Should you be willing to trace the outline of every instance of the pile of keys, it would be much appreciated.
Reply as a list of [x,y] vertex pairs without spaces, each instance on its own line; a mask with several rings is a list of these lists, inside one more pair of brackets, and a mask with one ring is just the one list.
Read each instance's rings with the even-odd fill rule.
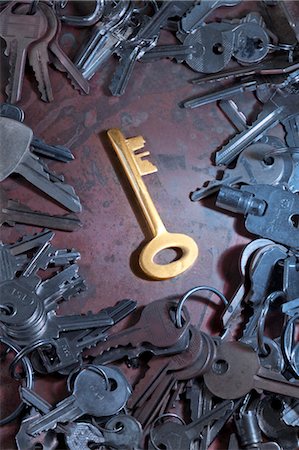
[[[15,369],[20,361],[26,368],[26,386],[20,389],[21,407],[27,406],[16,440],[18,450],[34,450],[38,444],[49,449],[58,449],[63,437],[65,448],[74,449],[103,448],[189,450],[194,448],[207,449],[229,422],[234,422],[236,431],[230,437],[229,449],[265,448],[269,450],[293,449],[298,447],[299,345],[295,341],[295,325],[298,314],[297,255],[289,249],[266,239],[257,239],[246,246],[240,259],[240,270],[243,281],[230,302],[217,290],[208,286],[199,286],[188,291],[180,301],[156,300],[144,307],[136,324],[119,332],[111,332],[112,326],[134,311],[137,302],[124,300],[95,314],[60,316],[55,313],[58,303],[82,291],[85,285],[78,272],[77,261],[80,255],[74,250],[56,250],[50,242],[54,234],[48,230],[33,236],[27,236],[13,245],[1,245],[1,259],[9,261],[10,271],[1,271],[1,302],[0,321],[3,334],[1,342],[18,353],[11,363],[11,371],[14,377],[20,376]],[[223,328],[218,336],[211,336],[193,325],[184,302],[193,294],[203,290],[212,291],[225,302],[225,311],[222,317]],[[37,395],[34,389],[33,373],[43,375],[56,372],[67,377],[68,397],[53,406]],[[120,367],[121,362],[133,370],[142,369],[143,376],[132,387]],[[264,334],[267,315],[280,315],[282,325],[272,332],[272,338]],[[52,266],[57,272],[50,278],[41,279],[36,273],[41,269],[45,271]],[[183,401],[188,424],[174,413]],[[270,441],[264,444],[263,435]],[[244,313],[249,317],[244,324]]]
[[[23,123],[25,113],[19,107],[9,104],[1,104],[0,109],[1,159],[0,178],[1,182],[14,173],[20,175],[41,191],[72,212],[81,212],[82,208],[79,198],[76,194],[73,187],[64,182],[64,177],[52,172],[40,156],[67,163],[75,158],[67,147],[49,145],[34,135],[32,130]],[[32,210],[28,206],[9,198],[5,190],[1,186],[0,191],[0,224],[11,224],[20,223],[63,230],[72,231],[80,227],[81,223],[76,214],[52,215]]]
[[[175,59],[179,63],[184,63],[194,71],[207,74],[221,72],[232,60],[243,66],[247,66],[251,76],[255,69],[260,70],[269,64],[273,68],[273,61],[277,61],[278,68],[272,74],[295,67],[298,59],[298,42],[288,11],[282,2],[269,6],[264,2],[264,16],[269,15],[267,24],[260,12],[251,12],[239,19],[208,22],[214,10],[222,6],[233,7],[239,4],[242,0],[190,1],[148,1],[140,2],[125,0],[114,1],[96,0],[95,9],[89,16],[67,16],[61,11],[67,2],[32,1],[26,0],[20,3],[15,1],[4,3],[3,9],[0,13],[0,35],[6,42],[6,54],[9,58],[10,74],[6,91],[10,104],[20,101],[27,54],[35,75],[42,100],[52,102],[53,96],[48,67],[50,61],[56,68],[66,73],[75,88],[79,89],[81,93],[89,94],[89,81],[99,69],[103,67],[111,56],[115,54],[119,57],[119,63],[109,86],[112,95],[119,96],[124,93],[134,69],[136,62],[150,62],[163,58]],[[89,38],[72,62],[60,47],[61,22],[77,27],[93,26]],[[161,28],[174,33],[178,44],[159,45]],[[280,26],[283,31],[282,36],[278,36],[271,28],[276,17],[279,9]],[[259,82],[254,79],[246,82],[244,89],[250,89]],[[77,2],[69,2],[73,8]]]

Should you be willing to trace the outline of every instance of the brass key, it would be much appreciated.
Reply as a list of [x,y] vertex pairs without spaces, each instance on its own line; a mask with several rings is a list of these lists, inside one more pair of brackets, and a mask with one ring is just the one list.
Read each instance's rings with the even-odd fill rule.
[[[109,129],[108,136],[128,178],[137,198],[153,238],[148,242],[142,250],[139,259],[140,266],[144,273],[150,278],[160,280],[172,278],[182,273],[193,265],[198,255],[198,248],[196,242],[189,236],[182,234],[168,232],[165,227],[142,179],[143,176],[157,171],[157,167],[147,160],[142,158],[151,154],[147,151],[135,154],[135,152],[143,148],[145,141],[142,136],[135,137],[126,139],[119,129]],[[167,264],[159,264],[154,261],[155,256],[160,252],[168,248],[180,249],[182,253],[180,258]]]

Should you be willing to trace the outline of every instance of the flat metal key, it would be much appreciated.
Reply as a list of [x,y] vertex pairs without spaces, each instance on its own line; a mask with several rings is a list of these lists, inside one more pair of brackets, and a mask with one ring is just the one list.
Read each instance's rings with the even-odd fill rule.
[[43,36],[46,31],[47,24],[43,15],[38,9],[33,15],[23,14],[19,14],[14,10],[18,2],[9,2],[6,8],[0,14],[0,36],[5,40],[6,44],[5,54],[9,57],[10,73],[9,80],[6,91],[10,103],[17,103],[21,98],[24,75],[25,65],[28,47]]
[[67,231],[73,231],[81,227],[82,224],[76,215],[72,214],[62,215],[53,215],[33,210],[24,204],[14,200],[9,199],[4,189],[0,188],[0,226],[5,223],[12,226],[18,223],[39,226],[37,227],[56,229]]
[[[48,46],[55,36],[57,32],[57,22],[50,22],[46,15],[44,15],[47,22],[47,30],[43,37],[38,41],[31,45],[28,51],[28,56],[29,62],[34,72],[36,79],[38,83],[38,88],[41,95],[41,99],[46,102],[50,102],[54,100],[52,88],[49,74],[48,65],[49,63]],[[37,10],[38,8],[43,15],[44,13],[44,8],[42,4],[37,4]]]
[[255,140],[258,140],[267,131],[279,123],[284,121],[298,114],[299,92],[295,86],[289,86],[282,90],[278,90],[264,106],[262,111],[258,117],[248,129],[238,134],[226,145],[216,153],[215,161],[217,165],[228,165],[250,144]]
[[22,175],[25,179],[73,212],[80,212],[82,209],[79,199],[74,190],[71,186],[59,181],[52,182],[49,175],[37,157],[33,155],[30,150],[33,134],[31,129],[23,124],[14,120],[4,117],[0,117],[0,126],[1,134],[0,153],[1,157],[0,168],[0,181],[6,179],[10,174],[15,173]]
[[226,168],[223,175],[222,179],[215,179],[206,183],[207,184],[191,193],[191,201],[198,201],[218,191],[223,186],[234,186],[242,184],[254,185],[255,184],[268,184],[273,185],[282,184],[287,184],[293,172],[293,165],[291,156],[283,153],[276,153],[270,145],[264,144],[252,144],[246,148],[238,158],[236,166],[232,169]]
[[[86,414],[97,417],[107,416],[115,414],[123,408],[130,394],[130,388],[123,375],[115,375],[116,372],[122,373],[109,367],[99,366],[100,370],[96,370],[96,367],[86,368],[80,371],[75,380],[74,384],[73,393],[68,397],[59,403],[49,412],[43,416],[33,421],[28,429],[29,433],[34,435],[47,430],[55,428],[58,423],[70,422],[75,420]],[[117,384],[115,389],[111,389],[102,373],[104,370],[106,376],[113,381]]]
[[140,60],[142,62],[150,62],[164,58],[174,59],[178,62],[182,62],[188,59],[190,59],[195,55],[199,53],[202,54],[204,53],[204,49],[200,44],[196,45],[171,44],[170,44],[166,45],[160,45],[155,47],[144,54]]
[[299,398],[299,382],[295,381],[289,381],[276,371],[262,367],[257,353],[248,345],[238,342],[223,342],[218,345],[215,358],[210,370],[203,375],[204,381],[208,389],[215,395],[223,399],[236,399],[247,394],[253,389],[258,391],[263,390],[296,398]]
[[[149,277],[155,279],[168,279],[177,276],[193,265],[197,258],[198,254],[198,249],[197,245],[193,239],[187,235],[168,232],[165,227],[142,179],[144,175],[156,172],[157,168],[150,162],[141,158],[149,155],[148,150],[141,153],[134,153],[143,148],[145,142],[142,136],[126,139],[119,129],[112,129],[108,131],[108,136],[117,155],[139,203],[149,229],[152,235],[152,239],[147,243],[141,252],[139,259],[139,263],[142,270]],[[154,261],[155,256],[160,252],[169,248],[181,248],[182,254],[178,260],[163,265],[159,264]]]
[[190,9],[187,12],[181,19],[181,27],[183,31],[189,33],[202,26],[206,18],[217,8],[224,6],[234,6],[240,3],[241,0],[201,0],[200,4],[196,4]]
[[66,73],[67,76],[70,80],[73,87],[83,93],[88,95],[90,88],[88,81],[84,79],[79,69],[75,65],[68,57],[62,49],[59,42],[59,38],[61,33],[61,23],[53,10],[49,5],[44,3],[40,3],[39,6],[42,10],[48,20],[48,25],[51,29],[56,27],[57,31],[54,38],[49,44],[48,48],[50,52],[49,56],[51,61],[55,65],[56,69]]

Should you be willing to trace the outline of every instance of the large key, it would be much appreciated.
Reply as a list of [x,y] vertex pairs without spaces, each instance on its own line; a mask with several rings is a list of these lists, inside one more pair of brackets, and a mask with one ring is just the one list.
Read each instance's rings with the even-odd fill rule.
[[[142,136],[126,139],[119,129],[110,129],[108,133],[109,138],[127,176],[137,198],[150,231],[153,237],[146,245],[141,252],[139,259],[140,266],[144,273],[151,278],[160,280],[172,278],[180,274],[193,265],[197,258],[198,254],[198,249],[197,245],[193,239],[187,235],[174,233],[169,233],[166,229],[157,211],[145,185],[142,179],[142,176],[158,171],[156,167],[148,161],[141,158],[148,156],[150,152],[134,153],[144,147],[145,142]],[[154,261],[155,255],[168,248],[176,248],[181,249],[182,255],[179,259],[164,265],[159,264]]]
[[217,346],[216,356],[210,370],[203,375],[206,386],[213,394],[223,399],[236,399],[249,393],[253,389],[258,390],[263,390],[292,397],[299,398],[299,383],[289,381],[279,373],[272,370],[261,367],[257,353],[251,347],[240,342],[224,342]]
[[[58,423],[70,422],[86,414],[97,417],[113,415],[120,411],[125,405],[131,392],[131,388],[125,377],[118,369],[101,366],[99,366],[100,371],[96,370],[96,367],[87,367],[87,368],[80,371],[75,380],[74,385],[73,394],[62,401],[48,413],[32,422],[28,430],[29,433],[34,435],[47,430],[55,428]],[[103,376],[102,371],[104,371],[105,375],[111,380],[111,388]]]
[[33,15],[23,15],[13,11],[17,2],[9,2],[7,7],[0,13],[0,36],[5,40],[7,45],[5,53],[9,56],[10,74],[9,83],[6,89],[6,94],[8,95],[10,103],[15,103],[19,101],[21,97],[27,51],[29,46],[34,42],[41,38],[46,33],[46,20],[38,9]]
[[282,121],[284,121],[298,114],[299,91],[292,87],[277,91],[269,101],[265,105],[257,120],[249,128],[238,134],[226,145],[222,149],[217,152],[215,160],[217,165],[227,165],[233,161],[245,148],[255,140],[257,140],[268,130]]
[[72,187],[59,181],[53,183],[50,179],[39,159],[30,152],[30,145],[32,141],[33,134],[31,129],[22,123],[4,117],[0,117],[1,140],[0,155],[1,153],[0,170],[0,181],[4,181],[11,173],[17,173],[21,175],[31,183],[67,208],[74,212],[80,212],[82,208],[79,200]]

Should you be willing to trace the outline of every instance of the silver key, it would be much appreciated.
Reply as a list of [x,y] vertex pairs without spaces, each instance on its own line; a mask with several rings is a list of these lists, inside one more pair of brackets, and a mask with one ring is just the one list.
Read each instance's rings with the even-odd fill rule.
[[[29,428],[28,432],[34,435],[47,430],[55,428],[58,423],[70,422],[77,419],[86,414],[97,417],[107,416],[115,414],[123,408],[131,392],[131,388],[126,380],[119,370],[99,365],[100,371],[95,367],[83,368],[76,377],[73,390],[73,394],[68,397],[56,405],[56,407],[46,414],[32,422]],[[107,384],[106,379],[103,377],[102,370],[108,378],[115,381],[117,386],[113,391]]]
[[142,429],[141,425],[135,418],[128,415],[118,415],[113,417],[105,424],[105,428],[103,429],[103,433],[105,440],[105,446],[115,448],[123,448],[129,450],[136,450],[140,448],[140,443],[142,436]]
[[0,181],[4,180],[12,173],[17,173],[21,175],[31,183],[73,212],[80,212],[82,209],[79,199],[74,190],[71,186],[61,182],[51,182],[48,175],[45,171],[37,156],[33,155],[30,151],[30,145],[32,141],[33,134],[31,129],[22,123],[4,117],[0,117],[1,140],[0,155],[1,153],[0,174]]
[[209,181],[207,185],[198,189],[191,194],[191,201],[198,201],[218,191],[221,186],[234,186],[242,184],[246,184],[250,185],[266,183],[272,185],[276,185],[280,183],[287,183],[293,173],[292,168],[292,158],[284,158],[282,154],[275,154],[271,146],[260,144],[253,144],[246,148],[239,157],[235,168],[231,169],[226,168],[222,179]]
[[200,4],[197,4],[187,11],[187,13],[182,17],[181,22],[181,27],[183,31],[189,33],[202,26],[207,17],[217,8],[224,6],[234,6],[238,4],[242,0],[201,0]]
[[90,450],[91,446],[96,444],[100,447],[105,443],[105,439],[102,432],[94,425],[90,423],[80,422],[68,423],[65,439],[69,450]]
[[281,121],[284,121],[298,114],[299,91],[294,87],[290,86],[276,92],[273,96],[264,106],[262,111],[249,129],[238,134],[226,145],[222,149],[216,153],[216,164],[219,165],[225,164],[226,165],[232,162],[249,144],[258,139],[267,131]]

